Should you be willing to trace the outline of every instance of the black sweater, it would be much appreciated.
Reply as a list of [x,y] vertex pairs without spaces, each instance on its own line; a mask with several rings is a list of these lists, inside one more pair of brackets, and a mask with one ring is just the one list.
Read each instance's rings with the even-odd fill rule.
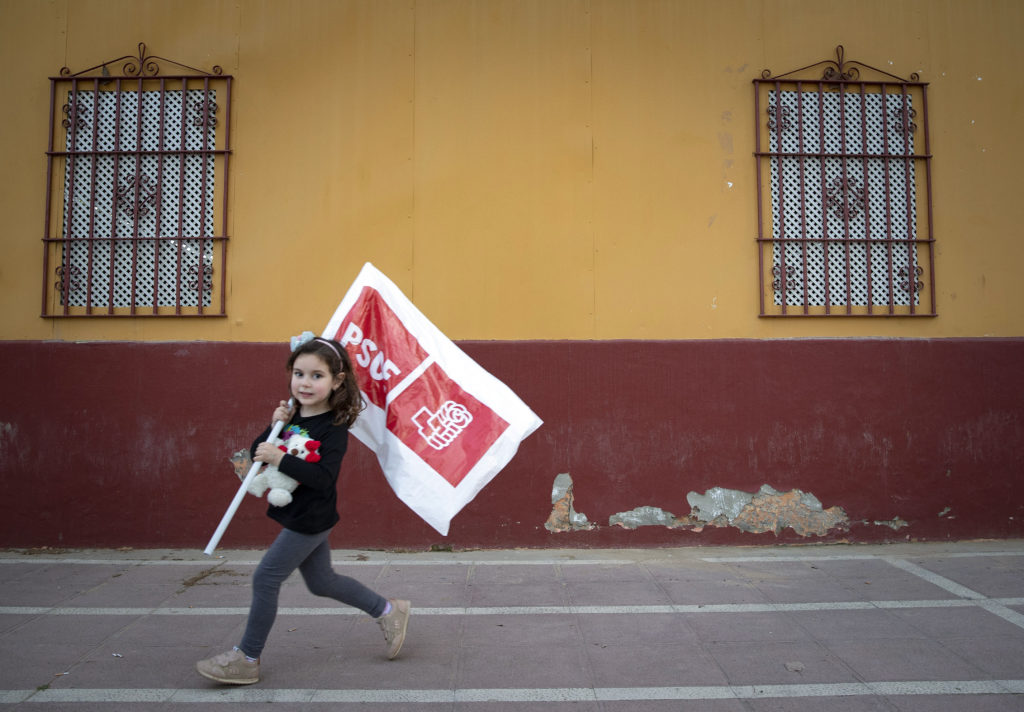
[[[317,452],[322,456],[318,462],[311,463],[289,454],[284,455],[278,469],[283,473],[298,481],[299,485],[292,494],[292,502],[283,507],[269,505],[267,515],[288,529],[305,534],[316,534],[333,527],[339,520],[337,509],[337,482],[341,464],[347,449],[348,439],[348,426],[333,424],[333,413],[329,412],[306,418],[296,414],[280,433],[281,439],[287,439],[290,433],[297,433],[322,443]],[[266,429],[252,444],[253,453],[259,444],[267,440],[273,426]]]

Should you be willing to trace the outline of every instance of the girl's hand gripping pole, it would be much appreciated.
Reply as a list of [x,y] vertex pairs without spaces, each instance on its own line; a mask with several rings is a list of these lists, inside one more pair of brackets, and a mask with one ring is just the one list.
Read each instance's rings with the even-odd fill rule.
[[[264,463],[254,461],[235,496],[204,551],[205,555],[212,555],[226,529],[245,496],[248,486],[258,473]],[[284,421],[276,421],[268,437],[268,442],[276,439],[285,425]],[[294,399],[289,399],[289,408],[294,406]]]

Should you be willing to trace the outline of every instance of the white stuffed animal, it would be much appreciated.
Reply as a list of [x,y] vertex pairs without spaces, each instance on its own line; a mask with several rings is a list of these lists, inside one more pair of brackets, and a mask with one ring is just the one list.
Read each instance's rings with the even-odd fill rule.
[[[281,507],[287,505],[292,501],[292,493],[298,485],[297,481],[281,472],[274,465],[267,465],[254,477],[247,488],[248,492],[258,497],[262,496],[265,491],[269,488],[268,501],[271,505]],[[321,445],[320,441],[312,440],[296,433],[292,433],[286,440],[276,439],[275,444],[284,452],[309,462],[317,462],[322,458],[317,451]]]

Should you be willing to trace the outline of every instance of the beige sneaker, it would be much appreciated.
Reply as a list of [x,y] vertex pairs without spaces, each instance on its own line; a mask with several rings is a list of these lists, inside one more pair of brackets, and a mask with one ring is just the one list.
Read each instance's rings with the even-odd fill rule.
[[404,642],[411,605],[408,600],[388,600],[392,607],[391,612],[378,618],[377,622],[383,631],[387,646],[387,659],[394,659],[399,653]]
[[241,685],[253,684],[259,681],[259,660],[250,663],[246,658],[245,654],[236,648],[230,651],[196,662],[196,669],[199,674],[209,679],[226,684]]

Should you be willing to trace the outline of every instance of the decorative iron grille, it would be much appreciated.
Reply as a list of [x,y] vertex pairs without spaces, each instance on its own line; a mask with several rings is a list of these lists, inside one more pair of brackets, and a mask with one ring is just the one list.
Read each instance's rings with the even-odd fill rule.
[[[935,316],[935,297],[926,85],[915,74],[903,79],[861,63],[845,60],[842,45],[832,59],[774,77],[768,69],[755,81],[756,159],[758,163],[758,236],[761,316]],[[860,68],[872,71],[878,78],[870,81],[860,78]],[[807,77],[824,65],[819,77]]]
[[[160,57],[147,56],[145,44],[139,43],[137,56],[120,57],[74,75],[65,67],[51,82],[47,209],[44,242],[43,316],[225,316],[225,267],[230,126],[231,77],[215,66],[210,74]],[[175,66],[177,75],[160,76],[161,62]],[[122,76],[112,77],[108,66],[121,64]]]

